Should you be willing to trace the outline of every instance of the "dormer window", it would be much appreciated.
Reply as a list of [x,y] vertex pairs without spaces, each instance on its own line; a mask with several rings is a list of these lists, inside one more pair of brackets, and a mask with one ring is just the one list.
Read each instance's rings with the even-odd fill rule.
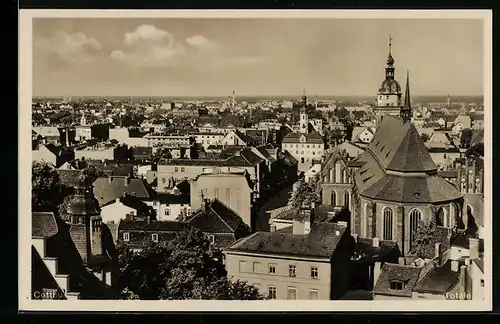
[[390,282],[390,289],[393,290],[403,290],[404,286],[404,282],[395,280],[391,281]]
[[123,239],[125,242],[129,242],[129,233],[127,232],[128,233],[123,233]]
[[159,234],[155,233],[153,234],[152,235],[152,241],[157,243],[158,241],[158,235]]

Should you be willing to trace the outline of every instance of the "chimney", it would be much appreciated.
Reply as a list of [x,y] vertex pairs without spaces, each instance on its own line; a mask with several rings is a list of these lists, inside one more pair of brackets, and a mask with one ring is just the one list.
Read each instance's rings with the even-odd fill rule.
[[458,272],[459,268],[459,262],[456,260],[451,260],[451,271],[456,272]]
[[112,176],[109,176],[108,180],[110,184],[111,182],[112,184],[112,180],[113,180]]
[[476,238],[469,238],[469,255],[471,260],[477,259],[479,256],[479,250],[480,240]]
[[372,246],[376,248],[380,247],[380,243],[379,238],[376,237],[372,239]]
[[124,178],[124,185],[127,186],[128,186],[129,179],[126,175]]
[[466,265],[462,265],[460,268],[459,285],[459,292],[460,296],[464,296],[461,298],[467,298],[465,297],[466,291],[466,281],[467,267]]
[[345,221],[338,221],[337,224],[338,226],[347,227],[347,222]]
[[151,217],[149,214],[147,217],[147,224],[151,224]]
[[373,286],[375,286],[376,282],[377,282],[381,272],[381,262],[377,261],[374,265],[373,276]]
[[120,198],[115,198],[115,202],[118,203],[120,202]]
[[406,265],[406,261],[405,257],[399,257],[398,260],[398,264],[401,265]]
[[276,226],[273,222],[270,226],[270,232],[276,232]]

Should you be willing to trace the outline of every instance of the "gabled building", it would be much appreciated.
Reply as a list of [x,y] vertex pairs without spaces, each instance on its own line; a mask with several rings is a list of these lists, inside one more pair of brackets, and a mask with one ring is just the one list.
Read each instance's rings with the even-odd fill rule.
[[231,245],[236,241],[251,234],[251,228],[236,212],[218,199],[205,199],[201,204],[201,208],[185,221],[189,224],[189,225],[200,230],[208,236],[212,243],[216,244],[219,248],[224,249]]
[[95,180],[93,184],[94,188],[94,194],[100,205],[101,206],[109,202],[115,201],[116,198],[120,198],[127,194],[138,198],[143,201],[151,201],[155,197],[156,193],[143,179],[134,179],[127,177],[115,177],[112,176],[108,177],[102,177]]

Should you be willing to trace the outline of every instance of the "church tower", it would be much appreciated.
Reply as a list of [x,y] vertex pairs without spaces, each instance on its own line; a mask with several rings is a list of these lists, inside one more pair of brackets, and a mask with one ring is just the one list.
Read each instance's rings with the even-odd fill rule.
[[300,129],[300,133],[304,133],[304,134],[308,133],[308,127],[309,121],[308,123],[307,106],[307,97],[305,91],[306,90],[304,90],[302,98],[302,107],[300,111],[300,119],[299,123]]
[[102,221],[99,204],[93,193],[92,185],[86,175],[82,174],[78,180],[77,184],[74,189],[74,194],[68,203],[66,209],[66,220],[70,227],[70,236],[76,247],[84,264],[89,265],[94,261],[96,256],[103,255],[103,249],[101,237],[101,227]]
[[82,115],[80,122],[80,126],[81,125],[83,126],[87,124],[85,114],[85,112],[83,112]]
[[394,60],[392,56],[392,39],[389,35],[389,52],[387,60],[387,65],[385,69],[385,79],[382,83],[378,91],[376,106],[374,109],[374,113],[376,118],[377,126],[380,124],[383,115],[388,114],[394,116],[400,116],[400,111],[402,94],[401,87],[394,77],[395,73]]

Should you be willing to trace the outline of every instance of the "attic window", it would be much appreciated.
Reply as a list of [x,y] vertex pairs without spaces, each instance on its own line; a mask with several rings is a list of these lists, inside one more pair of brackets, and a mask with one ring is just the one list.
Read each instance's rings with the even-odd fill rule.
[[152,241],[157,243],[158,241],[158,234],[154,233],[153,235],[152,233]]
[[362,171],[361,170],[360,175],[362,175],[368,171],[367,169]]
[[123,233],[123,240],[126,242],[130,241],[129,240],[129,233],[125,232],[127,233]]
[[371,176],[365,179],[363,179],[363,183],[365,183],[373,177],[374,176]]
[[390,281],[390,289],[393,290],[403,290],[404,286],[404,283],[402,281],[398,281],[394,280],[395,281]]
[[417,197],[421,196],[420,195],[420,193],[421,192],[418,191],[414,192],[414,196]]
[[383,151],[385,147],[385,145],[384,145],[381,147],[381,151]]

